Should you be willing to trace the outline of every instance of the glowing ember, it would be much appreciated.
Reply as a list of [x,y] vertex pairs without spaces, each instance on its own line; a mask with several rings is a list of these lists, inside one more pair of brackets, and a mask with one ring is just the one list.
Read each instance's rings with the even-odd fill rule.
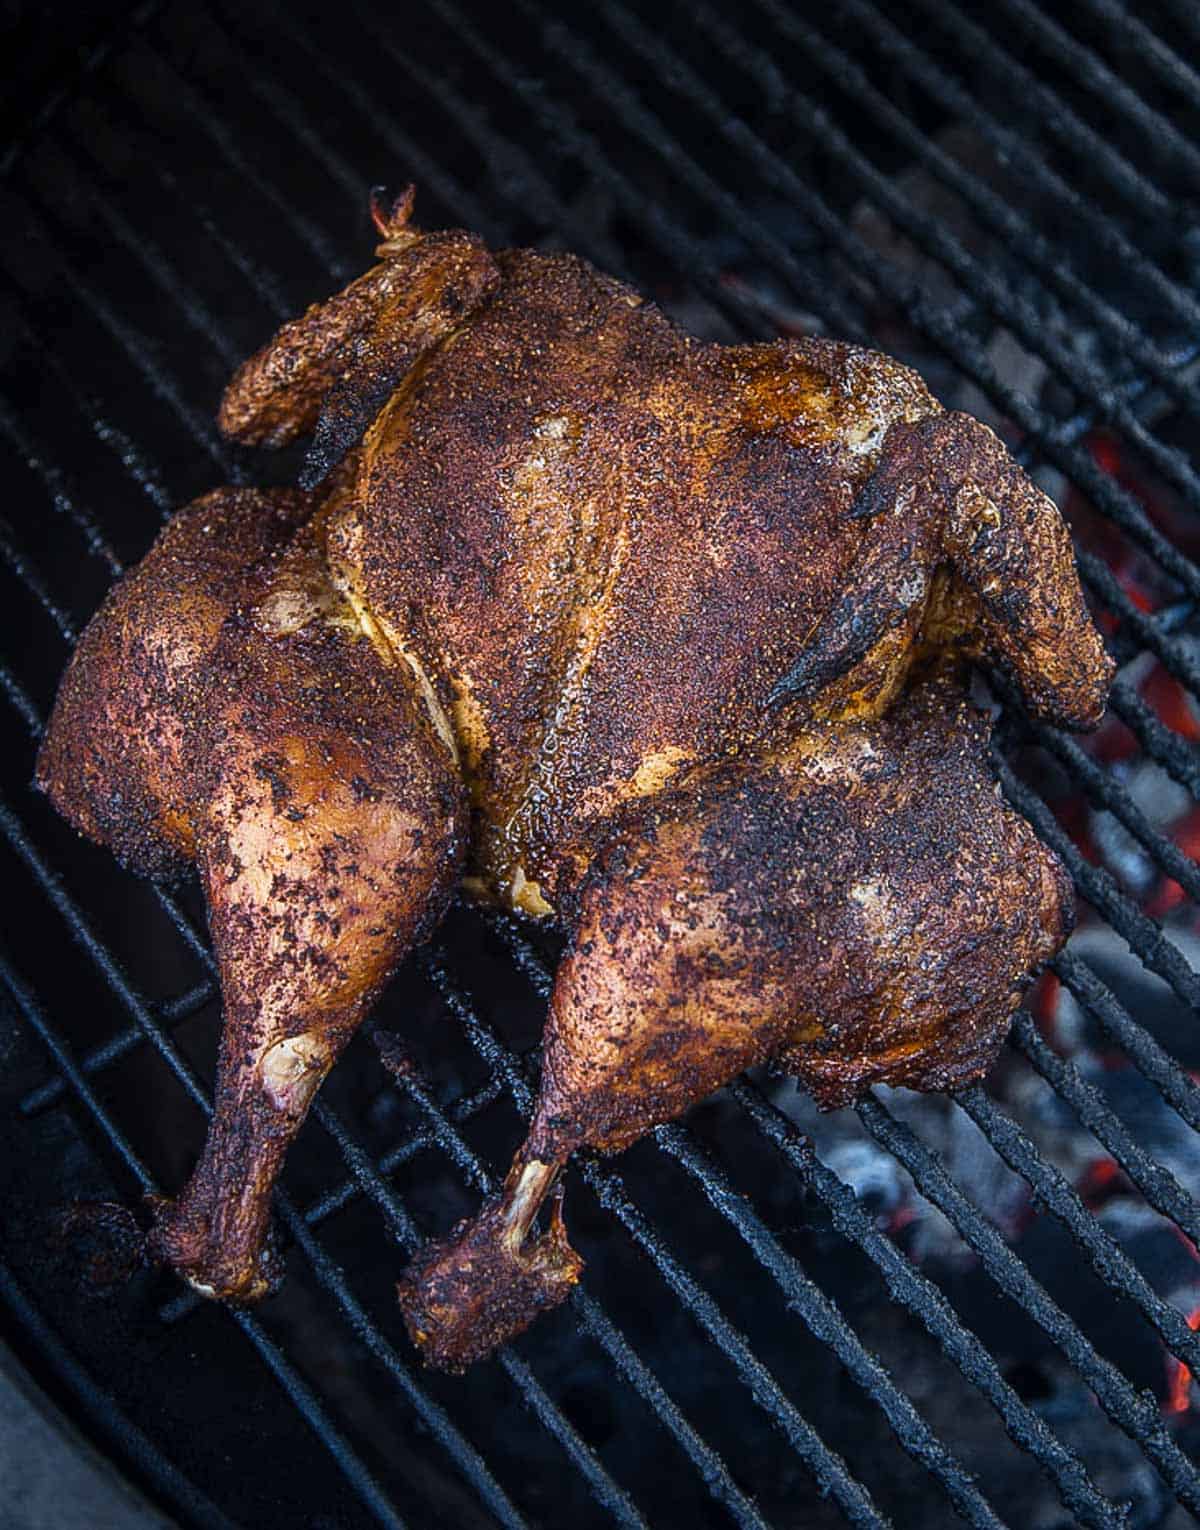
[[1093,1209],[1101,1205],[1112,1195],[1122,1189],[1121,1168],[1113,1159],[1105,1157],[1096,1160],[1088,1166],[1077,1182],[1077,1188],[1086,1205]]
[[[1167,1356],[1167,1388],[1163,1408],[1164,1414],[1173,1415],[1185,1413],[1189,1410],[1192,1373],[1187,1366],[1172,1356]],[[1190,1328],[1194,1330],[1200,1329],[1200,1304],[1188,1316],[1187,1321]]]

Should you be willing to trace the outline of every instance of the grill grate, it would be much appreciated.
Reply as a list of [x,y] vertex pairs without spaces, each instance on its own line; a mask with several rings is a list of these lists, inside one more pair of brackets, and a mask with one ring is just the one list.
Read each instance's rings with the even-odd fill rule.
[[[428,221],[462,221],[498,243],[556,238],[729,335],[768,336],[794,307],[851,339],[896,333],[913,353],[965,380],[1020,434],[1027,467],[1064,474],[1174,600],[1145,611],[1103,556],[1083,551],[1080,563],[1124,666],[1111,705],[1145,756],[1198,797],[1197,751],[1147,703],[1131,671],[1144,653],[1200,698],[1200,662],[1189,638],[1200,568],[1089,449],[1097,427],[1111,431],[1186,512],[1200,509],[1200,476],[1169,427],[1198,411],[1196,152],[1184,128],[1200,106],[1194,67],[1115,0],[1089,0],[1065,26],[1022,0],[1002,0],[990,25],[921,0],[922,27],[900,27],[873,0],[844,0],[821,30],[779,0],[756,0],[737,24],[702,3],[662,18],[613,1],[565,22],[533,0],[515,0],[528,37],[507,37],[451,0],[426,0],[401,34],[369,9],[347,11],[336,39],[301,14],[144,6],[94,52],[7,162],[3,285],[18,339],[0,360],[0,433],[24,510],[0,541],[15,600],[0,677],[23,740],[5,777],[0,832],[38,907],[14,922],[48,947],[66,933],[110,998],[77,1023],[39,946],[5,939],[0,975],[43,1060],[21,1074],[10,1143],[28,1143],[65,1108],[124,1197],[179,1181],[163,1135],[210,1105],[189,1053],[212,1043],[214,967],[186,894],[131,892],[27,793],[31,746],[79,619],[150,534],[106,507],[146,497],[160,516],[208,484],[261,471],[215,435],[210,408],[225,371],[280,317],[354,272],[348,229],[366,201],[357,163],[419,178]],[[292,1165],[278,1203],[293,1274],[358,1365],[370,1359],[374,1405],[404,1414],[407,1475],[287,1313],[219,1314],[173,1292],[162,1307],[162,1343],[186,1386],[179,1335],[234,1326],[345,1480],[345,1498],[321,1497],[320,1523],[608,1523],[636,1526],[696,1515],[747,1526],[796,1522],[796,1510],[858,1525],[1006,1521],[897,1364],[887,1365],[795,1249],[796,1197],[821,1209],[838,1244],[995,1410],[995,1434],[1036,1460],[1076,1523],[1109,1527],[1126,1522],[1097,1469],[1017,1386],[935,1277],[908,1257],[759,1082],[732,1085],[718,1121],[665,1127],[617,1168],[586,1161],[574,1174],[595,1200],[576,1214],[616,1264],[636,1249],[688,1320],[677,1331],[690,1362],[671,1368],[634,1302],[607,1290],[600,1256],[564,1316],[461,1383],[417,1374],[354,1237],[385,1276],[445,1215],[420,1178],[484,1193],[531,1106],[535,1049],[513,1036],[464,952],[503,953],[520,1010],[548,994],[548,959],[514,923],[462,915],[399,981],[404,1004],[453,1020],[462,1057],[450,1089],[435,1060],[382,1093],[404,1102],[378,1131],[334,1079],[313,1110],[311,1166]],[[1181,1505],[1200,1511],[1193,1421],[1166,1421],[1152,1393],[1105,1355],[1106,1332],[1046,1287],[886,1095],[859,1107],[860,1136],[899,1163],[1003,1295],[1052,1344]],[[148,1423],[116,1371],[94,1357],[62,1291],[41,1287],[33,1239],[16,1238],[0,1287],[23,1335],[119,1452],[191,1522],[266,1517],[287,1483],[213,1506],[190,1485],[171,1429]],[[955,1105],[1018,1176],[1145,1335],[1200,1375],[1200,1338],[1009,1109],[973,1087]],[[1178,1176],[1026,1016],[1010,1048],[1047,1082],[1152,1209],[1196,1241],[1200,1210]],[[1190,1010],[1200,1001],[1200,976],[1126,886],[1076,848],[1031,777],[1000,761],[1004,790],[1066,862],[1085,901]],[[1196,864],[1152,822],[1120,776],[1071,739],[1009,712],[1010,744],[1042,746],[1096,810],[1110,812],[1190,899],[1200,891]],[[1078,955],[1063,953],[1055,976],[1187,1126],[1200,1131],[1200,1088]],[[914,1467],[911,1488],[942,1507],[918,1522],[799,1381],[805,1362],[852,1381]],[[654,1484],[632,1471],[594,1404],[621,1384],[674,1444]],[[942,145],[939,127],[952,119],[1025,179],[1034,213]],[[999,374],[985,339],[1000,327],[1041,362],[1058,394],[1051,406]],[[916,162],[972,216],[970,239],[909,195],[900,172]],[[940,275],[933,291],[913,259],[884,255],[862,233],[866,202]],[[148,1123],[121,1077],[151,1054],[166,1104]],[[685,1376],[689,1363],[729,1405],[748,1391],[758,1412],[724,1427]],[[224,1340],[211,1406],[238,1380],[259,1399],[241,1350]],[[730,279],[728,256],[704,228],[737,230],[740,261],[768,280]],[[170,1287],[148,1275],[126,1300],[140,1327]],[[740,1280],[774,1309],[775,1344],[734,1287]],[[102,888],[137,911],[140,938],[115,922]],[[834,1510],[778,1465],[794,1456]],[[759,1210],[785,1164],[789,1201]],[[517,1397],[525,1410],[510,1428],[487,1418]],[[710,1280],[704,1238],[736,1276]],[[698,1235],[653,1183],[667,1176]],[[1086,327],[1091,349],[1073,349],[1064,316]],[[783,1454],[754,1445],[760,1418]],[[175,955],[148,961],[146,936]],[[1011,91],[1031,109],[1000,113]],[[1054,203],[1053,236],[1035,210]],[[438,1465],[415,1470],[432,1440]]]

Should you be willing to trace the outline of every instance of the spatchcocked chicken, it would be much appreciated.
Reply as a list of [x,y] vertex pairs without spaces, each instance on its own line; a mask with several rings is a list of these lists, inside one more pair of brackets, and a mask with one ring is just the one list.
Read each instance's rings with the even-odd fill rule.
[[201,1163],[177,1200],[159,1206],[149,1248],[206,1295],[251,1302],[278,1278],[267,1236],[271,1187],[316,1090],[404,955],[436,925],[454,891],[558,925],[568,940],[550,1002],[540,1103],[501,1196],[413,1261],[399,1289],[411,1334],[431,1363],[455,1369],[487,1353],[567,1294],[581,1272],[556,1197],[539,1232],[537,1214],[575,1149],[619,1150],[752,1064],[775,1058],[824,1104],[848,1102],[876,1082],[949,1089],[985,1072],[1030,977],[1064,939],[1072,898],[1058,863],[1000,799],[987,763],[988,725],[964,694],[968,660],[1005,671],[1035,713],[1076,729],[1097,723],[1110,667],[1083,601],[1062,519],[982,424],[940,408],[914,373],[882,355],[823,339],[725,347],[691,340],[637,294],[570,255],[490,250],[468,232],[421,233],[409,223],[412,193],[376,210],[379,265],[284,329],[235,375],[219,410],[222,430],[240,443],[275,446],[312,434],[300,490],[220,489],[179,512],[89,625],[62,683],[37,779],[74,825],[150,876],[200,871],[226,1006],[214,1115]]

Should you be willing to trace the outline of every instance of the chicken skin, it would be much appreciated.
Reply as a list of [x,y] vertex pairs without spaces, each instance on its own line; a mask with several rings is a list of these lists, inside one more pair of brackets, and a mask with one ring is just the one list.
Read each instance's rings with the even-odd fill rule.
[[71,822],[149,876],[199,869],[226,1002],[214,1119],[200,1165],[177,1201],[159,1207],[150,1247],[206,1294],[245,1302],[273,1285],[266,1235],[271,1188],[316,1088],[398,964],[440,917],[453,890],[557,924],[570,941],[551,998],[541,1102],[501,1199],[416,1260],[400,1290],[411,1332],[431,1362],[455,1369],[487,1353],[568,1292],[580,1269],[556,1203],[545,1233],[533,1223],[564,1162],[580,1146],[616,1152],[753,1063],[775,1057],[829,1105],[881,1082],[948,1088],[985,1072],[1027,981],[1064,938],[1071,896],[1056,862],[1000,800],[987,765],[986,726],[963,699],[966,661],[1002,668],[1037,714],[1082,729],[1102,715],[1110,665],[1084,603],[1060,516],[982,424],[940,408],[914,373],[882,355],[821,339],[726,347],[691,340],[634,292],[569,255],[490,250],[467,232],[420,233],[410,224],[411,190],[389,209],[376,204],[379,265],[287,326],[235,375],[220,408],[221,429],[247,445],[313,437],[298,491],[220,490],[180,512],[92,621],[67,671],[38,764],[38,781]]

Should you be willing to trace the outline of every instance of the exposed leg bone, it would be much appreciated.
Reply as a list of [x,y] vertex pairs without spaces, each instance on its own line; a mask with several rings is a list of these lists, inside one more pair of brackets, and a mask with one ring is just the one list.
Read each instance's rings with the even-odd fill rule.
[[523,1331],[537,1314],[564,1301],[582,1273],[583,1262],[568,1241],[561,1210],[562,1188],[554,1190],[549,1226],[541,1236],[529,1238],[534,1218],[556,1181],[561,1165],[517,1156],[501,1193],[475,1217],[457,1225],[446,1238],[430,1245],[415,1256],[396,1289],[410,1333],[428,1363],[442,1370],[461,1372]]

